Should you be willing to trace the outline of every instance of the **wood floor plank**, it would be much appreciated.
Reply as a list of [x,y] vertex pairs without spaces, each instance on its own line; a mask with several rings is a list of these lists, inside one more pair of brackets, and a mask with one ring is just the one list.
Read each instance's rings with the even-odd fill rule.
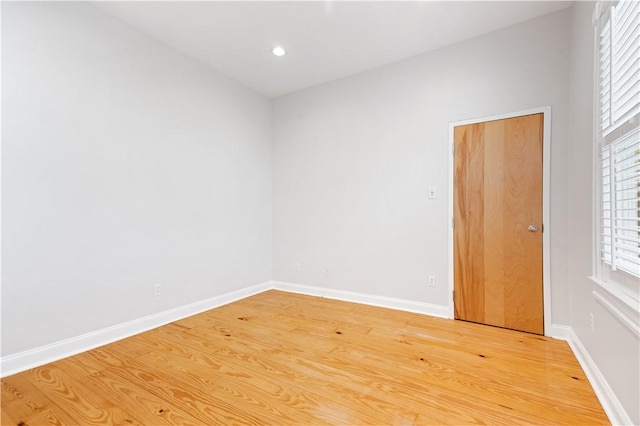
[[48,397],[55,403],[81,424],[92,425],[100,425],[109,424],[118,425],[143,424],[134,413],[127,412],[111,400],[111,394],[99,394],[91,391],[80,381],[68,374],[54,363],[47,365],[30,370],[32,379],[36,381],[33,383]]
[[[530,401],[526,404],[530,409],[530,415],[534,416],[541,410],[547,410],[546,399],[544,397],[545,401],[540,402],[537,406]],[[489,389],[493,389],[494,385],[504,388],[504,394],[510,394],[513,390],[510,382],[497,383],[494,381],[486,384],[485,386]],[[190,330],[189,333],[200,332],[199,339],[195,340],[196,343],[206,339],[210,335],[208,329],[200,329],[196,327],[196,328]],[[525,387],[520,387],[519,390],[525,394],[530,393],[529,398],[535,399],[535,392],[530,392],[528,387],[534,384],[530,383],[525,385]],[[475,368],[481,372],[485,367],[480,364],[489,362],[489,358],[477,358],[477,367]],[[247,325],[255,319],[253,316],[248,316],[244,318],[243,322],[237,324],[242,326]],[[383,370],[389,364],[387,359],[382,359],[377,368]],[[267,335],[265,328],[269,326],[267,325],[261,328],[261,332],[257,334],[263,338]],[[458,390],[464,391],[464,387],[461,388],[461,383],[459,377],[455,385]],[[328,330],[332,330],[332,325],[326,326],[325,324],[323,333],[328,335]],[[298,336],[293,339],[299,341],[309,339],[306,337]],[[519,383],[519,376],[516,375],[513,379],[513,383]],[[337,361],[335,360],[330,361],[325,364],[335,365]],[[349,352],[345,352],[341,357],[344,358],[350,356]],[[273,334],[267,336],[272,342],[275,335]],[[316,324],[318,329],[322,330],[324,326]],[[256,342],[253,342],[252,348],[256,348]],[[308,344],[303,346],[310,346],[313,342],[307,342]],[[378,342],[380,346],[384,346],[384,342]],[[352,344],[350,352],[354,351],[354,347]],[[471,378],[477,381],[478,377],[473,377]],[[464,375],[461,371],[457,376]],[[576,416],[577,412],[573,412],[572,415]],[[476,361],[475,356],[471,361]],[[226,321],[234,321],[227,318]],[[332,375],[336,376],[335,371]],[[446,356],[445,361],[449,358]],[[489,395],[493,392],[490,390]],[[551,415],[556,413],[550,412]],[[276,326],[273,330],[277,330]],[[509,409],[513,409],[513,407],[509,407]],[[508,376],[506,379],[510,379]],[[512,403],[511,405],[517,405]]]
[[[463,392],[469,390],[477,393],[478,383],[485,387],[489,393],[483,393],[483,401],[494,393],[494,387],[503,391],[496,396],[503,397],[512,393],[515,389],[528,398],[526,406],[530,408],[530,415],[534,418],[540,410],[547,410],[548,397],[544,397],[536,405],[536,392],[528,389],[536,383],[520,384],[519,388],[512,384],[521,382],[519,374],[512,377],[485,378],[485,364],[490,360],[474,357],[470,360],[476,362],[475,366],[467,363],[464,370],[459,371],[454,375],[455,380],[449,380],[448,390],[452,392],[458,391]],[[419,360],[417,354],[413,359],[407,358],[398,363],[389,363],[390,354],[381,354],[379,358],[374,360],[376,354],[368,354],[355,344],[351,344],[348,349],[344,349],[339,356],[326,355],[327,359],[322,360],[321,365],[325,371],[328,365],[333,366],[353,358],[353,363],[341,369],[349,368],[352,372],[362,361],[359,357],[368,357],[365,364],[369,367],[375,367],[371,370],[358,370],[358,376],[363,377],[367,376],[372,382],[363,385],[371,387],[372,383],[381,382],[397,385],[396,377],[403,377],[409,384],[416,371],[415,365],[406,371],[400,371],[404,365]],[[426,382],[431,387],[437,387],[447,383],[444,379],[451,379],[451,377],[440,376]],[[260,343],[253,339],[250,347],[257,350],[269,340],[273,341],[274,335],[269,335],[267,340],[264,340]],[[340,377],[342,370],[330,371],[331,377]],[[295,336],[294,341],[306,341],[309,337],[303,336]],[[380,347],[384,347],[385,341],[374,342],[368,341]],[[403,390],[409,395],[417,389],[413,388]],[[471,376],[467,371],[475,369],[476,374]],[[202,330],[200,337],[206,337],[206,330]],[[403,394],[397,389],[393,389],[393,394]],[[355,382],[350,378],[345,378],[345,382]],[[265,339],[265,331],[258,334]],[[354,389],[355,393],[362,392],[362,389]],[[441,362],[446,363],[449,358],[445,357]],[[189,333],[195,333],[198,329],[192,329]],[[313,342],[306,342],[306,346],[311,346]],[[575,411],[571,415],[575,416],[579,415]],[[516,404],[512,401],[510,409]],[[388,370],[391,364],[393,372]],[[431,368],[429,372],[437,371]],[[290,365],[296,365],[292,361]],[[383,376],[386,372],[387,376]]]
[[[249,340],[245,337],[226,342],[225,346],[213,351],[209,345],[203,345],[203,338],[185,333],[179,336],[180,345],[183,349],[191,347],[199,354],[198,358],[213,366],[236,376],[239,380],[248,377],[253,381],[261,374],[267,373],[267,380],[276,383],[302,394],[307,403],[312,403],[313,407],[305,407],[320,418],[331,423],[343,421],[342,414],[353,411],[354,401],[341,402],[329,399],[322,395],[327,392],[327,386],[330,382],[319,382],[295,368],[296,364],[294,357],[289,349],[281,350],[260,346],[255,342],[251,341],[248,347],[243,343]],[[372,417],[368,412],[360,415],[362,423],[369,424],[376,421],[376,417]],[[335,410],[325,411],[323,406],[329,405],[340,408],[340,417],[335,417]],[[244,367],[246,372],[241,373],[229,371],[232,366]],[[217,361],[211,361],[205,354],[216,357]],[[308,389],[317,389],[315,394]],[[362,402],[356,399],[356,405]],[[347,396],[352,400],[352,394]]]
[[609,424],[591,387],[567,344],[553,339],[481,325],[284,292],[269,291],[94,350],[2,379],[2,424],[144,424],[149,425],[262,424],[285,425],[358,424]]
[[1,396],[2,406],[2,425],[17,425],[21,422],[27,425],[55,425],[72,424],[76,421],[31,383],[27,381],[15,383],[15,379],[20,379],[17,375],[2,380],[2,392]]
[[188,379],[195,386],[208,388],[220,398],[230,403],[235,403],[239,397],[243,402],[244,410],[270,424],[324,424],[320,419],[308,414],[314,406],[309,397],[302,392],[284,384],[268,380],[259,372],[238,369],[227,363],[211,369],[212,362],[205,356],[195,353],[188,358],[189,363],[185,363],[185,358],[172,353],[162,352],[153,352],[138,359],[151,365],[162,366],[164,370]]
[[243,409],[239,409],[212,392],[213,388],[204,384],[200,386],[195,385],[190,377],[183,375],[178,376],[157,367],[150,368],[143,363],[134,361],[121,368],[112,368],[112,373],[127,381],[143,384],[144,388],[158,397],[168,405],[182,412],[187,412],[201,424],[232,424],[255,425],[262,424],[261,419]]
[[83,381],[84,385],[93,393],[110,395],[118,406],[130,412],[134,412],[136,416],[142,423],[147,425],[164,424],[197,425],[199,421],[176,407],[166,403],[163,399],[156,396],[134,382],[123,379],[112,371],[113,367],[87,377]]

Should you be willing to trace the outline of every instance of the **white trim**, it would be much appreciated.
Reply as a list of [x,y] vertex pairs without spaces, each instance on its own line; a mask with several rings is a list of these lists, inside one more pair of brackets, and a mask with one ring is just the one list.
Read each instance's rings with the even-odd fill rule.
[[[550,262],[551,257],[550,242],[551,223],[550,218],[550,181],[551,171],[550,167],[551,129],[551,106],[545,106],[516,112],[449,123],[449,143],[450,149],[448,174],[449,180],[448,196],[449,200],[449,220],[454,217],[454,207],[453,203],[454,195],[454,158],[453,154],[454,134],[454,127],[470,124],[505,119],[534,114],[542,113],[544,117],[543,124],[543,240],[543,275],[544,325],[545,335],[549,336],[553,327],[551,313],[552,312]],[[453,295],[454,285],[453,267],[454,259],[454,238],[453,227],[450,223],[448,234],[449,240],[448,255],[449,277],[448,281],[449,295]],[[448,318],[454,318],[454,308],[453,297],[450,297],[448,308]]]
[[614,283],[605,283],[595,277],[589,277],[596,285],[592,292],[593,298],[604,307],[619,321],[638,337],[640,337],[640,303],[620,289],[618,285]]
[[455,146],[454,131],[455,123],[449,123],[449,146],[450,148],[448,166],[448,241],[448,291],[447,298],[449,299],[448,306],[448,318],[455,318],[454,302],[453,298],[454,286],[454,207],[454,164]]
[[573,333],[571,327],[565,325],[553,324],[546,336],[561,340],[568,341],[571,337]]
[[[593,214],[591,215],[592,219],[592,274],[596,276],[600,276],[602,267],[600,263],[601,255],[601,250],[599,232],[601,196],[600,185],[600,160],[601,150],[597,141],[597,136],[600,128],[599,79],[599,34],[597,25],[594,25],[593,32],[593,56],[594,60],[593,73],[593,77],[592,130],[592,144],[592,204]],[[602,2],[598,2],[593,9],[598,9],[601,5]],[[595,20],[599,19],[601,12],[598,10],[598,16]]]
[[443,318],[448,318],[448,307],[446,306],[393,298],[382,296],[325,288],[278,281],[272,281],[272,289],[288,292],[308,295],[375,306],[404,311],[422,314]]
[[574,331],[571,327],[554,325],[552,328],[564,335],[564,338],[559,336],[555,338],[567,341],[584,372],[610,421],[614,425],[632,425],[633,423],[629,416],[593,360],[585,347]]
[[167,324],[268,290],[271,288],[271,281],[233,291],[217,296],[185,305],[88,333],[18,353],[0,358],[0,377],[4,377],[96,348]]
[[[2,114],[2,102],[0,102],[0,177],[3,176],[2,171],[2,148],[3,144],[2,135],[2,117],[4,117]],[[2,275],[2,244],[0,244],[0,306],[2,306]],[[2,47],[0,42],[0,99],[2,99]],[[0,237],[0,241],[4,241],[2,239],[2,202],[0,201]],[[0,1],[0,32],[2,25],[2,1]],[[2,199],[2,186],[0,183],[0,200]],[[0,354],[2,350],[2,340],[0,337]],[[1,184],[1,177],[0,182]]]

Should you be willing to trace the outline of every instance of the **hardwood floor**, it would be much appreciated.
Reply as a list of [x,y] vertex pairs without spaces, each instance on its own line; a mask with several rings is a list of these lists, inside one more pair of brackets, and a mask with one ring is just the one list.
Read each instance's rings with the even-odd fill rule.
[[525,333],[356,304],[275,291],[269,291],[97,349],[2,379],[2,425],[92,424],[199,425],[237,424],[366,425],[460,424],[609,424],[607,419],[585,375],[565,342]]

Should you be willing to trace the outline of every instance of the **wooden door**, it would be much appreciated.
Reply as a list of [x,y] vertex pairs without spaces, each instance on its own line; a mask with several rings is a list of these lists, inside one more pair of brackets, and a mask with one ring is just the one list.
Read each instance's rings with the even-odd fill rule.
[[542,193],[543,127],[543,113],[454,127],[454,318],[540,334],[544,334],[543,307]]

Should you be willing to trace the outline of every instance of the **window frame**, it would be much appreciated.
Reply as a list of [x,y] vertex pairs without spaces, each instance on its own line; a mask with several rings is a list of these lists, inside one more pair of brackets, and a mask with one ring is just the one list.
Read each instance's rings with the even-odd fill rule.
[[[616,254],[612,245],[611,250],[612,262],[608,263],[603,257],[603,205],[603,168],[602,153],[604,148],[613,144],[621,138],[640,128],[640,111],[632,109],[632,114],[627,113],[616,121],[614,115],[612,79],[614,79],[613,70],[613,51],[614,50],[612,12],[620,1],[601,1],[596,4],[594,15],[594,48],[595,52],[594,65],[594,105],[594,171],[594,251],[593,274],[592,279],[601,287],[638,311],[640,302],[640,277],[626,271],[612,268],[613,258]],[[607,128],[603,128],[603,117],[601,77],[603,73],[602,69],[601,44],[601,34],[608,23],[610,27],[610,36],[609,78],[611,86],[609,90],[609,119],[611,124]],[[612,194],[614,173],[611,169],[610,176],[610,182]],[[613,232],[614,226],[612,221],[610,227],[612,232],[611,239],[615,238]]]

